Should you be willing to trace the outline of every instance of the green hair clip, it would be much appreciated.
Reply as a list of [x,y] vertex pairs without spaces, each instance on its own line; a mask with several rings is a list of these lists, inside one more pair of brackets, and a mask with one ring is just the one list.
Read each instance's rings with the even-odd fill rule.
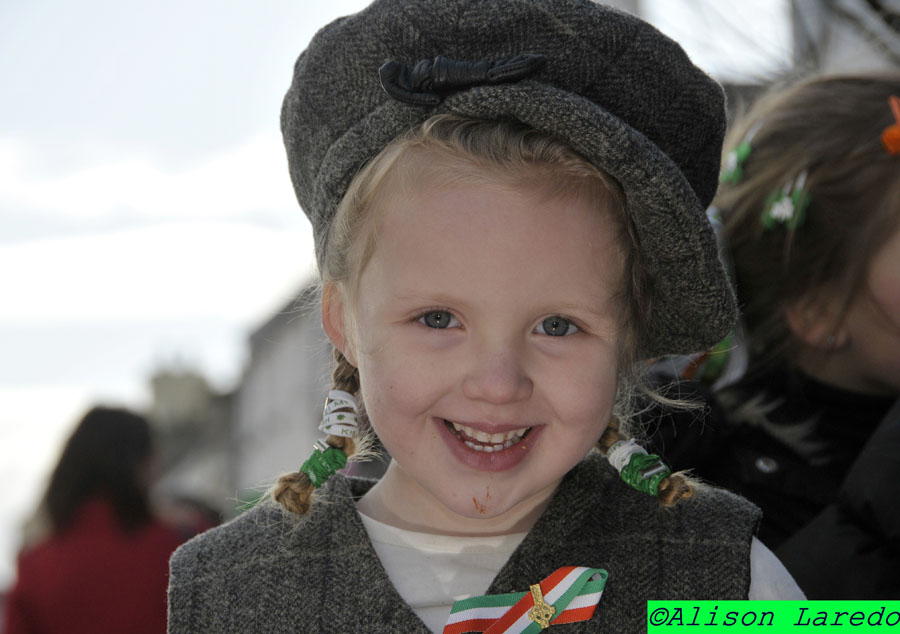
[[761,217],[763,228],[771,229],[778,225],[784,225],[793,230],[800,226],[804,221],[806,211],[811,201],[811,196],[804,188],[808,173],[805,169],[794,179],[790,181],[782,189],[772,193],[767,199],[763,213]]
[[726,156],[722,172],[720,176],[720,182],[732,184],[739,183],[743,175],[743,168],[745,163],[751,152],[751,140],[758,130],[762,122],[758,120],[750,129],[738,146],[731,150]]
[[633,438],[614,442],[607,451],[607,460],[619,473],[622,480],[637,490],[650,495],[657,495],[660,482],[672,473],[669,467],[663,463],[657,454],[648,454]]
[[637,490],[650,495],[657,495],[660,482],[672,473],[669,467],[662,463],[659,456],[655,454],[634,454],[627,465],[623,468],[620,476],[622,480]]

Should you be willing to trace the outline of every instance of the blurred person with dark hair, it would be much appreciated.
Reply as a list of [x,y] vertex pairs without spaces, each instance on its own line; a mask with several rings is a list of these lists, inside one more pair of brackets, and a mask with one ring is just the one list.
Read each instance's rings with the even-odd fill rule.
[[154,518],[148,501],[153,447],[150,426],[143,417],[123,409],[95,407],[83,417],[64,447],[37,513],[47,522],[47,534],[24,547],[19,557],[17,582],[8,597],[5,618],[5,634],[99,633],[160,634],[166,631],[166,595],[168,558],[182,540],[176,532]]

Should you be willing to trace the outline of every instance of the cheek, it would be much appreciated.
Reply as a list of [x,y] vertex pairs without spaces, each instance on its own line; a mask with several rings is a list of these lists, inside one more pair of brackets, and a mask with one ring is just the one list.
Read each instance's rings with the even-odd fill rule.
[[[878,358],[900,355],[900,261],[896,270],[892,267],[885,266],[883,261],[879,261],[872,271],[867,281],[867,285],[851,311],[851,322],[853,330],[850,335],[867,357]],[[898,358],[893,365],[900,362]]]
[[871,301],[875,310],[882,315],[884,319],[896,329],[900,329],[900,270],[896,271],[883,271],[871,277],[869,293]]
[[850,339],[855,356],[855,370],[859,376],[877,390],[881,391],[886,389],[895,393],[900,389],[900,276],[891,276],[882,275],[870,277],[869,288],[865,289],[852,308],[848,320]]
[[900,231],[882,249],[872,262],[868,281],[868,293],[874,307],[882,316],[896,328],[900,328]]
[[361,355],[359,368],[361,391],[367,411],[378,436],[403,428],[407,433],[411,421],[420,419],[429,406],[433,381],[427,380],[428,375],[425,368],[418,367],[394,346],[387,353],[383,350],[374,353],[370,351]]
[[562,371],[555,372],[555,380],[548,395],[556,404],[555,408],[561,419],[576,422],[590,433],[596,432],[598,437],[607,424],[615,402],[618,384],[618,367],[613,354],[602,354],[597,357],[586,358]]

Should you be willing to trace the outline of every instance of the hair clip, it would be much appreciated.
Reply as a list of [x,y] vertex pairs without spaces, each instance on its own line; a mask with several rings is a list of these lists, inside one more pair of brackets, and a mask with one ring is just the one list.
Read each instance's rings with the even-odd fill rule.
[[328,394],[324,408],[322,421],[318,428],[326,434],[350,438],[355,436],[358,426],[359,407],[355,397],[347,392],[340,390],[331,390]]
[[607,460],[619,473],[623,481],[639,491],[652,495],[657,495],[659,483],[671,473],[669,467],[663,463],[658,455],[650,454],[633,439],[614,442],[607,451]]
[[[349,393],[341,390],[330,390],[325,402],[322,421],[319,426],[320,430],[331,436],[350,438],[355,436],[358,426],[359,407],[355,397]],[[318,488],[333,475],[346,466],[348,459],[345,451],[331,446],[325,438],[315,442],[313,453],[298,470],[307,475],[314,488]]]
[[750,129],[741,142],[727,154],[720,178],[720,182],[733,184],[737,184],[743,176],[743,166],[750,154],[751,150],[751,142],[753,137],[761,126],[762,121],[757,121]]
[[318,488],[323,484],[333,475],[346,466],[348,458],[342,450],[330,446],[325,439],[319,439],[314,445],[313,454],[304,462],[299,471],[307,475],[314,488]]
[[770,195],[766,202],[765,209],[762,215],[762,224],[765,229],[771,229],[778,224],[787,225],[790,229],[794,229],[801,225],[804,219],[806,210],[811,202],[811,197],[804,187],[808,174],[807,170],[803,170],[796,178],[788,182],[783,189]]
[[882,132],[881,137],[882,143],[891,155],[896,155],[900,154],[900,98],[892,94],[889,98],[889,103],[896,121]]

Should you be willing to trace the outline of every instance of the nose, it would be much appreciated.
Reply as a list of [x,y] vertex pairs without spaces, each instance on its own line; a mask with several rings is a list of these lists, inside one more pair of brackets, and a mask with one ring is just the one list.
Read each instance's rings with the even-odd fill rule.
[[463,392],[466,397],[475,400],[480,400],[495,404],[511,403],[529,399],[533,390],[533,383],[526,370],[523,361],[517,353],[510,351],[496,352],[482,351],[469,369],[463,381]]

